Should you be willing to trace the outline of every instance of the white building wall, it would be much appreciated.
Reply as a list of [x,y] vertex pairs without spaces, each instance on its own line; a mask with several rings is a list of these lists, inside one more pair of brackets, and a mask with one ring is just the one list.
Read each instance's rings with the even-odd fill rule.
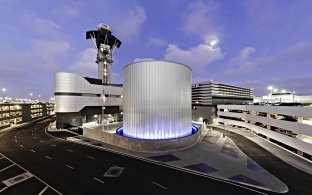
[[124,113],[124,134],[130,137],[146,139],[163,139],[176,138],[192,134],[191,119],[191,69],[184,65],[172,62],[162,61],[140,61],[126,66],[123,70],[124,96],[124,105],[123,109]]
[[[65,95],[55,95],[55,112],[57,113],[78,112],[86,106],[102,106],[103,102],[101,98],[96,96],[98,94],[102,94],[103,89],[102,85],[91,84],[79,74],[69,73],[64,72],[60,72],[55,74],[55,79],[54,92],[57,93],[59,92],[64,93],[81,93],[86,95],[81,96]],[[106,94],[117,95],[122,96],[122,87],[104,86],[104,93]],[[116,98],[106,97],[106,101],[104,105],[107,106],[122,106],[122,98]],[[89,96],[93,94],[95,96]]]

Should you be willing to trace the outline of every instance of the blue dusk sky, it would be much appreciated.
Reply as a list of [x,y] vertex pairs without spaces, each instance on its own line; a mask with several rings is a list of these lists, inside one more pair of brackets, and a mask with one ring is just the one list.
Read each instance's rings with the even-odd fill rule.
[[[271,85],[279,89],[285,89],[303,95],[312,95],[312,0],[225,0],[221,1],[205,0],[105,0],[72,1],[68,0],[0,0],[0,88],[7,87],[7,96],[15,98],[28,98],[31,92],[35,97],[41,93],[41,99],[48,99],[53,96],[54,74],[59,71],[66,72],[73,72],[90,77],[97,77],[96,52],[90,40],[85,40],[85,32],[94,29],[98,23],[106,23],[112,28],[113,34],[123,42],[120,48],[114,51],[114,63],[112,69],[113,83],[122,83],[122,67],[136,60],[149,59],[177,61],[192,67],[193,83],[211,80],[245,87],[254,88],[255,95],[259,96],[268,93],[267,86]],[[217,44],[212,47],[213,42]]]

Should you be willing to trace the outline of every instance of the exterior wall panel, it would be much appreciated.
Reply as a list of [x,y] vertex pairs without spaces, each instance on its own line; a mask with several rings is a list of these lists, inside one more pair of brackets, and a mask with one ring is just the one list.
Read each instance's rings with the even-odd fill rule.
[[162,61],[140,61],[126,66],[123,70],[124,96],[124,133],[126,136],[143,139],[167,139],[180,137],[192,134],[191,119],[191,69],[184,65],[172,62]]

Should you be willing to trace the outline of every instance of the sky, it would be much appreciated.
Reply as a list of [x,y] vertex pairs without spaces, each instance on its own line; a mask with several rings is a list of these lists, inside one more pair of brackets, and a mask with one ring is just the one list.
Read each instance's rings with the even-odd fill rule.
[[95,29],[97,24],[104,23],[110,26],[114,35],[122,41],[122,46],[113,52],[112,83],[122,83],[122,67],[137,60],[150,59],[175,61],[188,65],[192,70],[192,83],[202,82],[212,80],[217,82],[253,88],[255,96],[265,95],[269,92],[267,88],[271,84],[274,88],[295,91],[297,95],[312,95],[312,1],[308,0],[205,0],[105,0],[42,0],[0,0],[0,88],[7,88],[6,95],[13,98],[28,98],[31,92],[35,98],[40,94],[43,101],[53,97],[54,81],[55,72],[73,72],[89,77],[97,77],[96,51],[93,47],[91,41],[85,39],[86,31]]

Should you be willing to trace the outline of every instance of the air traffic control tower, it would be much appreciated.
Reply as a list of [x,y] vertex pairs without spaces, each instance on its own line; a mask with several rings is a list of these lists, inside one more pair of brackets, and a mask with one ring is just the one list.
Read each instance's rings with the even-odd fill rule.
[[111,82],[111,67],[113,62],[112,57],[112,53],[115,47],[119,48],[121,44],[121,41],[114,36],[112,35],[112,31],[110,27],[105,24],[101,23],[97,25],[96,30],[87,31],[86,34],[86,39],[91,39],[95,48],[97,51],[97,58],[96,62],[98,65],[98,78],[101,79],[103,84],[110,84]]

